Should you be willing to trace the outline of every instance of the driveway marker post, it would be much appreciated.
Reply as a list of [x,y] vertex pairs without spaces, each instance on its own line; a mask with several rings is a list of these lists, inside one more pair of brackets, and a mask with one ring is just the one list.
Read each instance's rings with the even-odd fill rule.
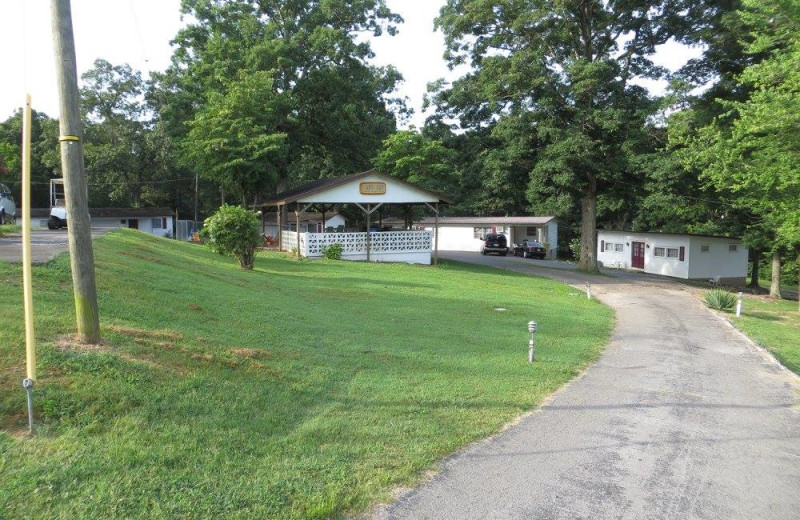
[[739,292],[738,295],[738,300],[736,308],[736,317],[740,317],[741,316],[743,301],[743,292]]
[[585,285],[586,289],[587,299],[591,300],[592,299],[591,288],[589,282],[586,282]]
[[528,324],[528,329],[531,335],[531,339],[529,341],[529,355],[528,357],[529,363],[533,363],[535,356],[535,334],[538,327],[537,322],[531,320]]

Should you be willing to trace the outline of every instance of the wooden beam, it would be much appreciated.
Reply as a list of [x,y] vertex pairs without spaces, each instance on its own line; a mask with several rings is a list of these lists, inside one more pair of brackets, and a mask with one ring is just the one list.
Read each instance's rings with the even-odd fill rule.
[[278,237],[278,245],[279,251],[282,251],[283,249],[282,231],[283,225],[282,220],[283,206],[279,204],[277,211],[277,215]]

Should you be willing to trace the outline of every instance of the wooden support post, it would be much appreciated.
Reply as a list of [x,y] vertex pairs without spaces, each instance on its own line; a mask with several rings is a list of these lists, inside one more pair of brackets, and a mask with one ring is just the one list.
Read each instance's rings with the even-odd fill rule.
[[434,230],[435,228],[434,243],[434,265],[437,266],[438,264],[438,251],[439,229],[439,206],[438,202],[435,206],[435,223]]
[[277,215],[278,237],[278,247],[279,251],[283,251],[283,242],[282,238],[283,224],[282,220],[283,206],[279,205],[277,208]]
[[52,25],[58,86],[59,90],[61,162],[64,181],[70,255],[77,326],[79,339],[85,343],[96,343],[100,340],[99,317],[95,281],[94,264],[88,204],[88,193],[84,169],[81,122],[79,106],[79,96],[74,42],[70,4],[69,0],[51,0]]
[[368,262],[371,261],[370,256],[370,235],[371,205],[367,203],[367,208],[366,212],[367,218],[366,233],[367,231],[366,240],[366,259]]
[[296,218],[296,232],[297,244],[296,242],[297,250],[297,257],[301,259],[300,238],[300,205],[298,201],[296,204],[296,212],[295,210]]
[[322,233],[326,233],[326,217],[325,219],[326,213],[326,206],[324,203],[322,206]]

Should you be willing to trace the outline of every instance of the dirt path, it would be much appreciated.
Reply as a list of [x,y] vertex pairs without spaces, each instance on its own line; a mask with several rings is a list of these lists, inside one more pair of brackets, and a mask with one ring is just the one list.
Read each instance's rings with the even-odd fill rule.
[[486,264],[553,278],[581,286],[590,280],[594,294],[617,311],[617,326],[605,355],[579,378],[518,424],[491,439],[471,446],[443,462],[440,473],[425,485],[408,492],[373,515],[373,519],[603,519],[607,518],[654,519],[718,518],[723,519],[800,519],[800,386],[797,376],[780,366],[721,319],[706,309],[684,286],[655,278],[624,274],[624,278],[588,277],[570,271],[537,267],[528,260],[447,253],[448,258]]

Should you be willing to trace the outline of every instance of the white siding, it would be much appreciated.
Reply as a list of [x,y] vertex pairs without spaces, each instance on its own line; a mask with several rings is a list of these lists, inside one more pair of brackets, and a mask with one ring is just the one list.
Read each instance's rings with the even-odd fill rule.
[[[718,276],[723,279],[747,277],[748,251],[739,240],[699,237],[691,237],[690,267],[689,278],[696,279],[708,279]],[[736,251],[730,251],[729,246],[736,245]],[[703,252],[703,246],[708,246],[708,252]]]
[[[748,252],[739,239],[733,239],[702,237],[688,235],[649,233],[598,231],[598,261],[606,267],[631,269],[632,259],[632,242],[645,242],[644,272],[685,279],[706,279],[716,276],[729,279],[746,278]],[[684,259],[667,257],[666,249],[677,249],[680,256],[680,247],[684,247]],[[665,256],[655,256],[656,248],[665,248]],[[614,244],[624,244],[622,253],[615,251]],[[701,252],[702,245],[709,245],[709,252]],[[729,245],[736,245],[736,252],[729,252]]]
[[[402,183],[397,182],[388,177],[380,175],[368,175],[368,176],[354,180],[343,185],[334,187],[315,195],[303,197],[300,202],[305,203],[360,203],[365,204],[369,203],[376,204],[419,203],[423,202],[438,203],[439,199],[435,196]],[[359,187],[362,182],[381,182],[386,184],[386,193],[379,195],[369,195],[361,194]]]

